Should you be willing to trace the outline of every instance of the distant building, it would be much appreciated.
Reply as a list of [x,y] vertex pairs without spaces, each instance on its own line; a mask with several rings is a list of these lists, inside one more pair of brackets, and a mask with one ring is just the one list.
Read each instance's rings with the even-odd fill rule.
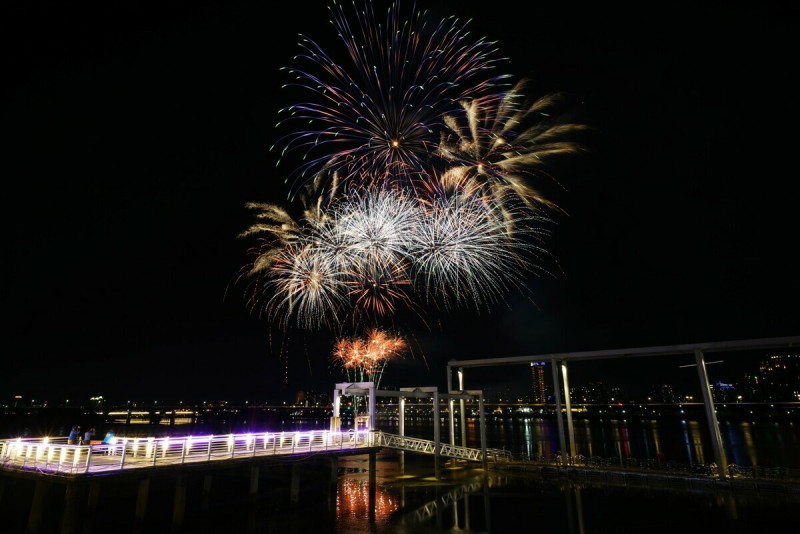
[[800,401],[800,354],[782,354],[773,354],[762,360],[759,366],[759,373],[755,378],[762,401]]
[[303,390],[297,392],[294,401],[295,405],[308,407],[327,406],[332,404],[332,395],[328,393],[322,393],[314,391],[301,391]]
[[650,394],[647,401],[655,403],[673,404],[676,402],[676,398],[673,387],[668,384],[659,384],[651,387]]
[[544,368],[546,364],[543,360],[540,362],[531,362],[532,384],[532,403],[545,403],[547,400],[547,390],[545,380],[545,373]]
[[717,382],[709,386],[711,391],[713,402],[732,402],[736,400],[738,394],[735,386],[731,384],[722,382]]
[[761,401],[762,399],[761,385],[759,383],[759,372],[754,373],[746,373],[738,384],[738,389],[743,400],[750,402]]
[[571,393],[573,402],[591,404],[597,404],[609,402],[610,397],[604,383],[600,381],[593,382],[590,382],[586,385],[575,388]]
[[608,402],[616,403],[625,402],[627,401],[627,394],[625,390],[621,387],[617,386],[612,386],[608,391]]

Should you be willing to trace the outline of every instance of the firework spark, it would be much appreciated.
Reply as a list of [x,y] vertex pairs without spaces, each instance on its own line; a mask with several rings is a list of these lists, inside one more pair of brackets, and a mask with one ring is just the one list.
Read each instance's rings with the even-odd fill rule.
[[272,293],[265,306],[267,316],[286,327],[291,317],[296,317],[298,328],[312,329],[335,324],[338,320],[338,311],[347,305],[345,285],[330,255],[307,245],[291,244],[276,255],[264,287],[265,293]]
[[407,344],[403,338],[398,336],[393,336],[378,328],[373,328],[368,331],[365,338],[341,338],[336,341],[332,356],[333,360],[341,365],[346,372],[349,380],[360,381],[369,380],[375,382],[375,387],[378,387],[387,363],[392,360],[401,358],[408,349]]
[[372,180],[395,182],[424,171],[427,159],[435,150],[444,116],[456,110],[460,101],[478,98],[487,99],[508,85],[503,81],[507,76],[496,74],[497,50],[496,43],[470,37],[466,24],[452,17],[436,22],[413,6],[411,19],[406,20],[398,1],[389,9],[383,22],[377,16],[370,1],[360,10],[354,5],[354,25],[340,3],[330,7],[333,25],[345,49],[345,61],[338,61],[314,41],[302,35],[300,54],[296,56],[299,68],[286,68],[292,80],[287,85],[308,93],[309,100],[282,109],[279,125],[292,122],[310,125],[310,129],[292,131],[280,139],[273,148],[281,146],[281,158],[294,149],[303,152],[303,162],[292,174],[296,187],[321,174],[327,176],[337,172],[345,183],[357,182],[366,175]]
[[[473,305],[477,308],[486,307],[497,302],[512,288],[523,289],[525,276],[539,267],[535,260],[546,251],[536,244],[544,232],[541,223],[545,219],[515,208],[510,202],[501,202],[475,194],[474,188],[460,189],[456,186],[448,194],[435,196],[426,204],[421,204],[424,222],[415,229],[409,255],[414,258],[413,284],[417,292],[428,301],[443,303],[445,309]],[[515,232],[508,232],[510,224],[516,228]]]
[[[537,259],[546,252],[536,244],[544,232],[539,224],[543,219],[525,210],[512,208],[512,202],[497,203],[493,199],[476,195],[473,189],[456,189],[446,194],[415,198],[396,190],[378,190],[338,201],[324,217],[308,220],[297,230],[293,226],[290,238],[277,247],[270,244],[264,247],[265,260],[256,260],[255,265],[270,263],[265,269],[253,272],[262,282],[261,290],[268,298],[266,309],[271,317],[295,315],[299,326],[329,326],[351,317],[354,323],[393,316],[401,308],[421,314],[417,299],[442,305],[446,309],[461,306],[485,307],[495,303],[512,288],[522,288],[525,275],[538,270]],[[515,232],[507,231],[513,224]]]
[[568,135],[584,131],[586,126],[553,119],[551,112],[562,98],[561,94],[549,94],[532,102],[526,101],[523,92],[527,81],[523,80],[517,84],[500,99],[462,101],[462,113],[445,116],[447,129],[443,131],[438,151],[450,165],[449,175],[460,181],[474,181],[482,191],[498,200],[507,199],[511,195],[518,197],[530,208],[549,211],[558,210],[558,206],[530,184],[534,179],[542,177],[555,181],[545,170],[545,164],[552,158],[578,152],[582,149],[578,143],[567,139]]
[[[340,326],[350,318],[355,326],[394,317],[402,308],[422,316],[422,302],[449,310],[455,307],[489,308],[514,289],[524,289],[527,276],[548,271],[541,263],[548,254],[543,244],[552,213],[561,210],[542,190],[540,177],[558,185],[545,167],[551,158],[583,149],[568,137],[587,128],[552,116],[561,96],[555,93],[530,102],[524,98],[525,81],[512,87],[497,73],[496,43],[470,37],[466,25],[451,17],[435,22],[414,7],[406,21],[397,1],[380,21],[368,0],[362,9],[353,6],[352,20],[336,2],[329,8],[344,54],[340,61],[309,38],[302,38],[297,68],[288,69],[293,87],[299,88],[308,99],[282,110],[280,125],[303,123],[305,129],[292,131],[279,139],[280,161],[299,150],[303,162],[286,176],[292,201],[299,195],[303,214],[296,220],[283,208],[273,204],[251,203],[246,206],[256,212],[256,222],[240,236],[258,238],[253,263],[243,270],[251,285],[250,305],[287,329],[290,323],[305,329]],[[349,353],[363,351],[348,344]]]

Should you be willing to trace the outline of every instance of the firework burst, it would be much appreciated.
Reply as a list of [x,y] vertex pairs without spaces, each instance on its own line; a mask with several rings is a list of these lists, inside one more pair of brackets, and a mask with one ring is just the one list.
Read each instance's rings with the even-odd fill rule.
[[359,381],[369,380],[375,382],[375,387],[378,387],[388,362],[402,357],[409,347],[403,338],[398,336],[393,336],[383,330],[376,328],[372,328],[367,332],[366,337],[341,338],[336,341],[332,355],[333,360],[345,370],[348,380]]
[[256,261],[256,265],[269,262],[267,269],[253,273],[267,281],[261,285],[265,295],[273,293],[266,306],[270,316],[295,315],[300,326],[329,325],[350,316],[355,324],[392,316],[401,308],[411,310],[421,316],[418,297],[428,303],[441,304],[446,310],[458,306],[486,307],[499,301],[510,289],[523,287],[524,277],[540,268],[537,260],[547,252],[538,244],[545,232],[541,223],[547,219],[515,206],[512,201],[498,202],[492,197],[481,196],[475,188],[454,186],[446,192],[434,191],[426,197],[410,197],[397,190],[379,190],[341,200],[322,218],[309,220],[297,232],[293,226],[290,237],[281,248],[264,246],[266,259]]
[[297,326],[304,329],[312,329],[335,324],[338,320],[338,312],[347,305],[346,288],[340,273],[328,252],[308,245],[290,244],[276,255],[264,287],[265,293],[272,293],[265,306],[268,318],[277,322],[285,328],[292,317],[296,318]]
[[314,41],[302,35],[296,68],[287,68],[291,81],[286,85],[305,91],[309,100],[282,109],[279,125],[292,122],[307,125],[310,129],[292,131],[279,140],[273,148],[280,147],[282,157],[294,149],[302,152],[304,161],[291,175],[296,187],[320,175],[340,175],[343,182],[356,183],[366,174],[370,179],[393,183],[425,171],[427,158],[435,151],[444,116],[456,110],[460,101],[478,98],[489,99],[505,86],[505,76],[495,74],[497,45],[484,39],[473,39],[462,22],[452,17],[437,22],[413,6],[411,18],[406,19],[398,1],[394,3],[383,20],[377,16],[371,2],[365,2],[361,11],[353,5],[354,25],[340,3],[330,7],[334,28],[344,47],[344,61],[338,61]]
[[[273,147],[281,151],[278,163],[297,151],[303,162],[286,175],[291,202],[298,197],[303,207],[297,221],[283,208],[273,204],[249,203],[257,219],[240,237],[257,237],[253,262],[242,273],[252,282],[249,304],[285,329],[292,325],[308,330],[326,327],[341,328],[348,319],[358,332],[361,324],[379,324],[408,309],[422,319],[422,303],[446,310],[458,307],[490,308],[513,289],[524,289],[527,276],[548,271],[542,261],[549,256],[543,244],[552,215],[561,209],[543,193],[542,182],[559,185],[546,168],[551,158],[578,152],[583,148],[569,137],[587,128],[553,115],[561,96],[555,93],[532,101],[525,98],[525,81],[511,87],[498,72],[495,43],[470,37],[465,24],[452,17],[437,21],[413,7],[407,20],[396,2],[381,19],[367,0],[359,10],[354,3],[351,17],[336,2],[329,8],[344,56],[336,58],[314,41],[302,36],[296,68],[288,69],[290,85],[305,95],[301,102],[282,110],[279,125],[304,125],[282,136]],[[370,340],[340,340],[335,351],[343,367],[371,376],[376,370],[352,355],[369,353]]]
[[[487,307],[499,301],[511,288],[523,288],[525,276],[540,267],[536,261],[546,251],[538,245],[544,232],[541,224],[545,219],[520,209],[515,209],[512,202],[499,202],[493,197],[480,196],[475,188],[469,182],[465,188],[452,183],[446,194],[436,195],[421,205],[423,222],[415,230],[408,254],[414,258],[413,284],[416,291],[428,301],[440,302],[447,309],[457,306]],[[517,230],[508,232],[511,225]]]
[[569,123],[554,118],[552,112],[562,98],[560,94],[550,94],[531,102],[526,100],[523,94],[527,81],[522,80],[500,98],[476,99],[461,102],[461,113],[450,114],[445,117],[447,129],[443,130],[438,152],[448,162],[450,177],[456,177],[459,182],[472,181],[484,193],[503,203],[512,196],[521,200],[530,208],[549,211],[559,210],[558,206],[547,198],[530,183],[545,176],[549,181],[556,182],[544,167],[553,158],[581,151],[580,144],[567,138],[586,129],[584,125]]

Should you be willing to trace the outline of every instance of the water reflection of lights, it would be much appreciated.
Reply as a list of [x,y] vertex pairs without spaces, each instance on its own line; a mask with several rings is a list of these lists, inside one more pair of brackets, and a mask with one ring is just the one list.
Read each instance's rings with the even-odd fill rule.
[[588,424],[585,429],[585,442],[587,446],[588,450],[588,454],[590,457],[594,455],[594,452],[592,444],[593,442],[592,437],[591,428]]
[[656,456],[659,460],[663,457],[662,450],[661,441],[658,430],[658,421],[654,420],[649,421],[649,426],[653,437],[653,441],[655,446]]
[[530,419],[526,418],[523,422],[523,436],[524,450],[529,458],[532,454],[532,449],[533,441],[531,428],[531,424]]
[[742,429],[748,456],[751,465],[758,465],[755,443],[751,426],[749,422],[742,422]]
[[689,423],[689,431],[691,435],[693,445],[696,459],[698,463],[705,463],[706,461],[702,444],[702,438],[698,421],[693,421]]
[[[349,520],[362,520],[368,516],[370,512],[369,507],[370,503],[369,496],[369,482],[362,480],[345,478],[340,480],[337,494],[336,515],[338,521]],[[375,520],[379,521],[387,519],[399,509],[399,503],[393,495],[382,491],[379,486],[375,488]]]

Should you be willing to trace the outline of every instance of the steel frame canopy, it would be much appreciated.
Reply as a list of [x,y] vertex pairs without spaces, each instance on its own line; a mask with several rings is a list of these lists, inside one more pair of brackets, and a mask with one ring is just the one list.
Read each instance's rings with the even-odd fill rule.
[[[368,430],[375,430],[375,397],[390,397],[398,399],[399,411],[399,435],[405,436],[405,398],[411,398],[432,399],[433,414],[434,420],[435,472],[436,479],[440,477],[440,457],[439,453],[441,440],[439,420],[439,405],[441,399],[447,399],[449,403],[449,418],[450,444],[455,447],[454,400],[458,399],[461,403],[462,435],[466,436],[463,426],[465,422],[464,405],[464,400],[477,400],[479,405],[482,461],[485,469],[487,451],[483,392],[479,390],[451,390],[446,393],[439,392],[437,387],[407,387],[396,390],[383,390],[375,388],[374,382],[354,382],[350,383],[337,383],[334,390],[333,403],[333,415],[331,423],[331,431],[340,429],[341,396],[368,396]],[[466,446],[464,438],[462,446]]]
[[[561,451],[566,450],[559,378],[562,378],[568,429],[570,457],[576,456],[575,442],[567,368],[567,361],[579,361],[693,354],[698,373],[706,416],[718,469],[719,479],[727,479],[727,460],[723,446],[707,373],[704,354],[709,353],[769,349],[800,346],[800,336],[782,337],[662,346],[577,352],[539,355],[461,360],[450,359],[447,365],[447,380],[448,390],[452,391],[453,369],[456,369],[460,391],[464,386],[464,369],[470,367],[479,367],[524,364],[549,360],[552,365],[558,429]],[[462,420],[462,446],[466,441],[464,421]],[[568,456],[563,454],[563,466],[568,465]],[[464,414],[462,400],[462,418]]]

